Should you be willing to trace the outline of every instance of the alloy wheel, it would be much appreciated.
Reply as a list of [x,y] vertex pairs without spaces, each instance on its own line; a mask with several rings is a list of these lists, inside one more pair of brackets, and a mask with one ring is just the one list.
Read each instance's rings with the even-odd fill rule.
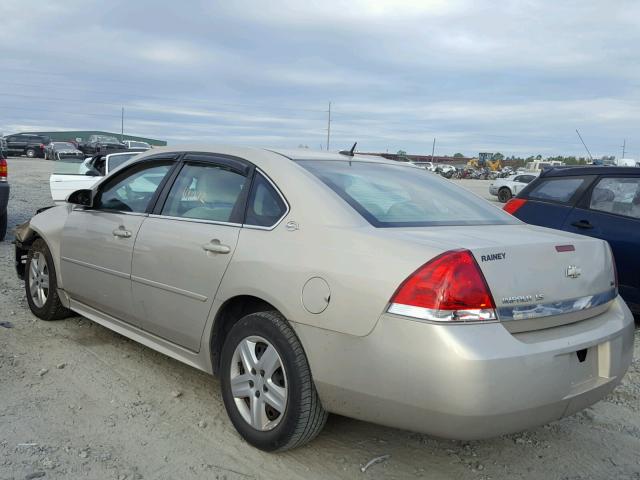
[[45,304],[49,295],[49,268],[45,256],[40,252],[34,252],[30,262],[29,275],[29,291],[34,304],[39,308],[42,308]]
[[276,427],[284,416],[288,399],[288,383],[283,363],[275,347],[263,337],[255,336],[243,338],[236,347],[232,359],[230,369],[230,385],[236,408],[246,422],[258,431],[269,431]]

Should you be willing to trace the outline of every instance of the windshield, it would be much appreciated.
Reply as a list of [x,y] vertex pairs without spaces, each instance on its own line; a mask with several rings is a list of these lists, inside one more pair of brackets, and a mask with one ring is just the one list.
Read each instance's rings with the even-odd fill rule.
[[519,222],[514,218],[464,189],[423,169],[397,165],[352,161],[303,161],[297,162],[317,177],[342,198],[375,227],[405,227],[451,225],[490,225],[515,224]]
[[91,169],[88,163],[90,159],[86,160],[84,158],[72,157],[61,157],[60,159],[54,162],[54,167],[53,174],[74,175],[86,175],[89,170]]

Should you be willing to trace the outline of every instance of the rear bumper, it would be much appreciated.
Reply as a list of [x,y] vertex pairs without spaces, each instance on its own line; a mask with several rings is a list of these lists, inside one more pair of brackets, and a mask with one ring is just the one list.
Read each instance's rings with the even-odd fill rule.
[[[580,410],[602,399],[620,382],[632,359],[633,343],[633,317],[619,296],[605,313],[578,323],[526,333],[512,335],[499,323],[480,325],[437,325],[418,322],[390,315],[383,315],[374,330],[367,337],[353,337],[299,325],[295,326],[306,350],[319,394],[325,408],[332,412],[389,426],[422,432],[445,438],[466,439],[487,438],[543,424]],[[584,362],[579,362],[577,351],[587,349]]]
[[4,212],[7,208],[10,190],[10,187],[8,182],[0,182],[0,212]]

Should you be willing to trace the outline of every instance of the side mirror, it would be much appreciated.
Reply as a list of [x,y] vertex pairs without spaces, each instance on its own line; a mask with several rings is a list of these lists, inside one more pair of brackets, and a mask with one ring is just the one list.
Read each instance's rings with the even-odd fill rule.
[[93,199],[93,193],[91,189],[82,189],[74,192],[69,195],[66,201],[69,203],[82,206],[91,207]]

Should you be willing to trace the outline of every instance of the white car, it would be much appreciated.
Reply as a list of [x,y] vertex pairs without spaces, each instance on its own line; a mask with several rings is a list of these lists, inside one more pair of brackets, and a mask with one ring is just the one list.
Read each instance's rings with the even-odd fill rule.
[[141,152],[125,152],[105,155],[96,155],[85,159],[79,158],[61,158],[55,162],[54,170],[50,178],[50,189],[52,198],[55,204],[64,204],[68,196],[75,191],[81,189],[90,189],[101,179],[115,169]]
[[512,175],[508,177],[496,179],[489,186],[489,193],[492,195],[497,196],[500,202],[504,203],[511,199],[512,197],[517,195],[529,183],[538,177],[534,174],[518,174],[516,175]]

